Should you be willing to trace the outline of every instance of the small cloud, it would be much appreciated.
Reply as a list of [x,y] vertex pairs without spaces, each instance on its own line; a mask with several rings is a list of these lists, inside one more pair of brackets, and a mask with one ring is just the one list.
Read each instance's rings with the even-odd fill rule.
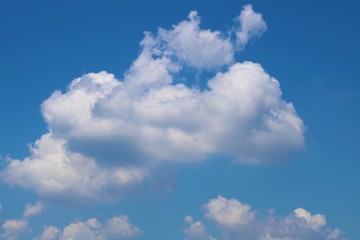
[[[215,227],[220,233],[219,239],[237,240],[241,235],[243,239],[266,240],[290,240],[294,239],[305,240],[331,239],[344,240],[343,233],[337,228],[333,229],[327,226],[325,216],[320,214],[312,214],[304,208],[296,208],[294,212],[286,216],[277,216],[274,209],[269,210],[267,214],[260,214],[256,215],[250,204],[244,204],[236,199],[229,199],[220,196],[210,200],[204,205],[205,209],[205,218],[211,220],[211,223],[215,223]],[[189,215],[185,217],[185,223],[189,225],[185,230],[185,236],[193,236],[198,233],[205,234],[211,236],[207,226],[201,221],[194,222],[192,217]]]
[[239,29],[236,32],[236,40],[237,46],[239,46],[241,50],[245,47],[250,39],[256,37],[260,37],[267,29],[267,25],[265,21],[263,19],[261,14],[259,13],[254,12],[252,5],[248,4],[243,7],[243,9],[240,14],[236,19],[236,21],[239,25]]
[[294,210],[294,213],[296,217],[305,220],[307,226],[313,229],[319,229],[324,226],[326,225],[326,220],[325,216],[319,214],[311,215],[311,213],[306,210],[302,208],[298,208]]
[[46,226],[43,231],[39,237],[35,238],[35,240],[57,240],[59,235],[60,235],[60,230],[57,228],[53,226]]
[[222,33],[219,31],[204,30],[200,28],[200,18],[195,10],[188,14],[188,20],[185,20],[174,26],[171,30],[167,30],[160,28],[156,40],[157,44],[153,47],[158,50],[162,45],[164,49],[162,49],[165,55],[172,55],[179,59],[182,62],[192,67],[199,69],[206,69],[215,68],[232,63],[234,59],[233,57],[234,53],[233,45],[229,38],[224,37]]
[[250,223],[255,217],[255,213],[251,210],[251,206],[240,202],[236,199],[227,199],[219,195],[216,199],[212,199],[204,206],[206,211],[205,217],[213,221],[222,228],[231,229],[237,229],[242,226]]
[[189,226],[184,230],[185,234],[185,240],[217,240],[211,236],[208,232],[204,224],[200,221],[196,221],[194,222],[192,217],[188,215],[188,216],[185,217],[185,223],[189,224]]
[[14,240],[18,239],[19,236],[24,233],[28,226],[28,221],[23,219],[13,219],[11,220],[6,220],[2,227],[3,230],[2,239],[7,240]]
[[38,202],[34,204],[27,204],[25,208],[25,210],[23,214],[23,218],[27,218],[35,216],[42,212],[44,208],[44,204],[40,202]]
[[69,240],[73,239],[80,240],[87,240],[106,239],[106,240],[126,238],[134,236],[140,234],[140,229],[130,223],[127,216],[120,216],[108,219],[105,224],[100,223],[96,218],[89,219],[85,222],[78,222],[72,223],[65,227],[61,234],[60,240]]

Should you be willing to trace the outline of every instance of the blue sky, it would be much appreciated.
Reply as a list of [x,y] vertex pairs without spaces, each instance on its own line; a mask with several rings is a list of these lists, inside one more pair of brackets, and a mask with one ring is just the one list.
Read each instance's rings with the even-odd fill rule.
[[0,239],[62,239],[266,239],[357,239],[360,235],[359,212],[360,192],[359,159],[360,113],[358,105],[360,94],[358,61],[360,36],[358,2],[318,1],[225,1],[220,2],[168,1],[36,1],[2,1],[0,5],[0,64],[1,68],[0,107],[2,113],[0,119]]

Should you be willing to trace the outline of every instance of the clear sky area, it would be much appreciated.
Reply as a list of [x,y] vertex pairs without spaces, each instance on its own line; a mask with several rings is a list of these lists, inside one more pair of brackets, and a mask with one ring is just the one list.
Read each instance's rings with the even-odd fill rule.
[[1,0],[0,8],[0,240],[113,240],[117,239],[172,240],[307,240],[360,239],[360,126],[360,61],[360,1],[284,1],[193,1],[187,0],[177,1],[82,1],[19,1]]

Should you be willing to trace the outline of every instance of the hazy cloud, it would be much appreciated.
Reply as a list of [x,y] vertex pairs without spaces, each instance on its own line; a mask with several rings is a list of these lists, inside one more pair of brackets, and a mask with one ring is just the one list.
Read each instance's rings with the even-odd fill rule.
[[35,238],[35,240],[57,240],[60,234],[60,230],[57,228],[53,226],[46,226],[43,231],[39,237]]
[[7,240],[17,240],[20,235],[25,231],[28,225],[28,221],[23,219],[14,219],[10,220],[6,220],[2,227],[3,230],[2,239]]
[[30,217],[35,216],[42,212],[44,207],[44,204],[40,202],[38,202],[34,204],[27,204],[25,208],[25,210],[23,214],[23,218],[27,218]]

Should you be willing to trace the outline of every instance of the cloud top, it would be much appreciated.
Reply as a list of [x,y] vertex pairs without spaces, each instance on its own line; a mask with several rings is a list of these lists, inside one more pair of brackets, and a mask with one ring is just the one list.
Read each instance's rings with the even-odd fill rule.
[[238,46],[242,49],[246,46],[250,39],[255,37],[259,37],[267,30],[267,26],[266,22],[262,19],[262,14],[254,12],[252,5],[249,4],[244,6],[242,11],[241,14],[234,20],[238,23],[240,28],[236,31],[236,42]]

